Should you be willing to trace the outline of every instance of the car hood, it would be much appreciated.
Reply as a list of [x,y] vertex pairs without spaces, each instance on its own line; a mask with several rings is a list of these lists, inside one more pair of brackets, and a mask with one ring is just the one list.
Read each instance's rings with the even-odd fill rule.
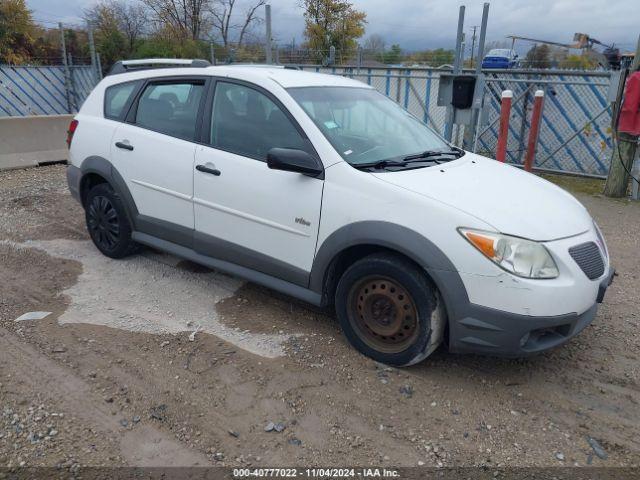
[[585,207],[566,191],[539,177],[512,166],[471,153],[466,153],[462,158],[445,164],[411,170],[375,172],[375,176],[381,180],[451,206],[476,217],[500,232],[539,241],[545,241],[577,235],[592,228],[592,220]]

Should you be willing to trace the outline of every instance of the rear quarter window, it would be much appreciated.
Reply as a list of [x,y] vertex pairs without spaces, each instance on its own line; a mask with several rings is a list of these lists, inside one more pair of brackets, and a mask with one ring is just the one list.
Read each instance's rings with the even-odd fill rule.
[[133,93],[139,82],[135,81],[121,84],[113,85],[107,88],[105,92],[104,111],[104,117],[112,119],[121,119],[125,113],[124,109]]

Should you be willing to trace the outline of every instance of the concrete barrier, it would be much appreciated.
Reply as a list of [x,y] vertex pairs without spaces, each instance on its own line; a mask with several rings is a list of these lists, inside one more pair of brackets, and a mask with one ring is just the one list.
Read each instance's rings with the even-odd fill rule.
[[67,160],[68,153],[66,144],[67,130],[73,115],[49,115],[47,116],[11,117],[0,118],[0,170],[37,166],[42,163]]

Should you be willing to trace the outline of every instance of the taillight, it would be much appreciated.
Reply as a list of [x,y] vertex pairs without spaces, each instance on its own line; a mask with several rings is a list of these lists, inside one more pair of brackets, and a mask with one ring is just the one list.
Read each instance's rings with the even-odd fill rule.
[[77,129],[79,123],[78,120],[73,119],[75,120],[72,120],[69,126],[67,133],[67,138],[66,142],[68,146],[69,147],[70,147],[74,134]]

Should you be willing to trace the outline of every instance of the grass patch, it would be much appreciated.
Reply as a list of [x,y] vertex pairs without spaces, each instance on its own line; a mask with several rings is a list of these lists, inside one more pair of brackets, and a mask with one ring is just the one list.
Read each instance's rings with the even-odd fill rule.
[[543,173],[536,173],[541,177],[573,193],[578,193],[591,195],[602,194],[606,180],[566,175],[562,175]]

